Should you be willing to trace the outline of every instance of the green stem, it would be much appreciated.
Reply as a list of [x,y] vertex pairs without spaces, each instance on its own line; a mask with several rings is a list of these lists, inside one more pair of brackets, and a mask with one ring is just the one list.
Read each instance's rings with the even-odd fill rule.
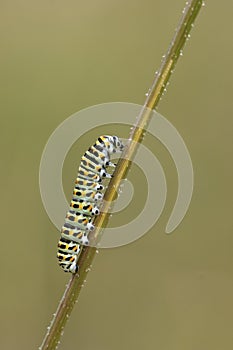
[[[101,214],[95,218],[95,230],[91,234],[93,239],[97,238],[99,234],[104,222],[108,217],[107,212],[121,181],[125,176],[130,166],[130,162],[133,158],[137,149],[137,143],[141,142],[144,131],[151,117],[151,110],[157,108],[158,104],[178,60],[181,55],[184,45],[189,37],[189,33],[198,14],[200,9],[205,3],[201,0],[189,0],[186,4],[182,17],[166,54],[163,59],[161,66],[155,77],[139,116],[130,134],[129,141],[125,148],[124,153],[118,163],[114,173],[114,177],[111,180],[104,196],[104,203]],[[51,324],[39,350],[52,350],[56,349],[65,326],[66,322],[70,315],[77,300],[90,268],[96,253],[96,248],[90,247],[84,247],[79,258],[79,272],[71,277]]]

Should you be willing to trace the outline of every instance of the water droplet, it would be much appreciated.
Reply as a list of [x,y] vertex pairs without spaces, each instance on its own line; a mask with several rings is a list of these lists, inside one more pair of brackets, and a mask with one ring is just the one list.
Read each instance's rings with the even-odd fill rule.
[[145,96],[148,96],[149,95],[148,91],[146,94],[145,92]]

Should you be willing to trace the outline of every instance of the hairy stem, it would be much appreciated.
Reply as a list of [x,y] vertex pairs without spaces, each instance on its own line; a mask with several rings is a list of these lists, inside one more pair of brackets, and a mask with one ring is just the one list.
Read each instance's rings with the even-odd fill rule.
[[[163,58],[161,66],[155,77],[151,87],[148,92],[146,100],[134,126],[130,133],[129,140],[115,170],[114,175],[109,184],[104,196],[104,202],[100,215],[96,217],[95,223],[95,229],[91,234],[92,238],[96,239],[100,233],[101,228],[104,222],[108,217],[107,212],[118,188],[122,179],[124,178],[130,166],[130,162],[133,158],[137,149],[137,144],[141,142],[145,130],[151,116],[151,110],[157,108],[160,99],[165,90],[166,86],[178,60],[182,53],[183,46],[189,37],[189,33],[198,14],[200,9],[205,3],[201,0],[189,0],[186,4],[179,24],[166,54]],[[77,300],[90,268],[96,253],[96,248],[92,247],[84,247],[79,258],[79,272],[71,277],[50,326],[41,346],[40,350],[48,349],[53,350],[57,348],[67,320],[68,319]]]

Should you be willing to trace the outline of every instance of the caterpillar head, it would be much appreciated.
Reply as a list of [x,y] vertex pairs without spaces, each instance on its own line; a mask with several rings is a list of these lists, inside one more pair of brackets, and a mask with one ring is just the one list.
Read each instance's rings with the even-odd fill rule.
[[104,145],[109,153],[121,152],[123,150],[124,146],[120,139],[116,136],[104,135],[99,137],[98,140],[102,146]]
[[118,151],[122,151],[124,148],[124,146],[121,140],[116,136],[112,136],[112,142],[117,152]]

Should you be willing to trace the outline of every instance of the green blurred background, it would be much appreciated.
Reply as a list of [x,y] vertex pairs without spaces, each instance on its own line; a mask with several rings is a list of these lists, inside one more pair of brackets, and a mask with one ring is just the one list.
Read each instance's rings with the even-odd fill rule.
[[[18,349],[31,350],[39,346],[69,278],[58,266],[55,255],[59,233],[49,220],[41,201],[38,182],[39,165],[42,152],[48,138],[55,128],[70,115],[86,107],[105,102],[120,101],[142,104],[151,82],[172,37],[184,6],[185,0],[173,1],[150,0],[120,1],[32,1],[0,1],[1,48],[1,193],[2,234],[1,247],[1,293],[0,348],[6,350]],[[157,223],[147,235],[130,245],[119,248],[99,251],[84,289],[69,321],[59,349],[144,349],[179,350],[232,349],[233,274],[232,195],[232,118],[231,114],[232,88],[232,16],[233,4],[211,1],[202,9],[170,84],[167,94],[163,98],[158,109],[181,133],[191,154],[195,175],[195,185],[193,197],[189,210],[183,221],[172,235],[166,236],[164,231],[177,194],[177,176],[174,164],[165,148],[148,136],[144,142],[156,154],[166,174],[168,185],[168,194],[165,210]],[[63,175],[66,194],[70,198],[79,158],[84,149],[99,134],[98,130],[80,141],[69,154],[65,163]],[[136,208],[140,208],[140,199],[147,187],[142,188],[143,176],[136,168],[129,175],[137,188],[134,201],[122,218],[132,217]],[[121,136],[127,137],[128,131],[119,129]]]

